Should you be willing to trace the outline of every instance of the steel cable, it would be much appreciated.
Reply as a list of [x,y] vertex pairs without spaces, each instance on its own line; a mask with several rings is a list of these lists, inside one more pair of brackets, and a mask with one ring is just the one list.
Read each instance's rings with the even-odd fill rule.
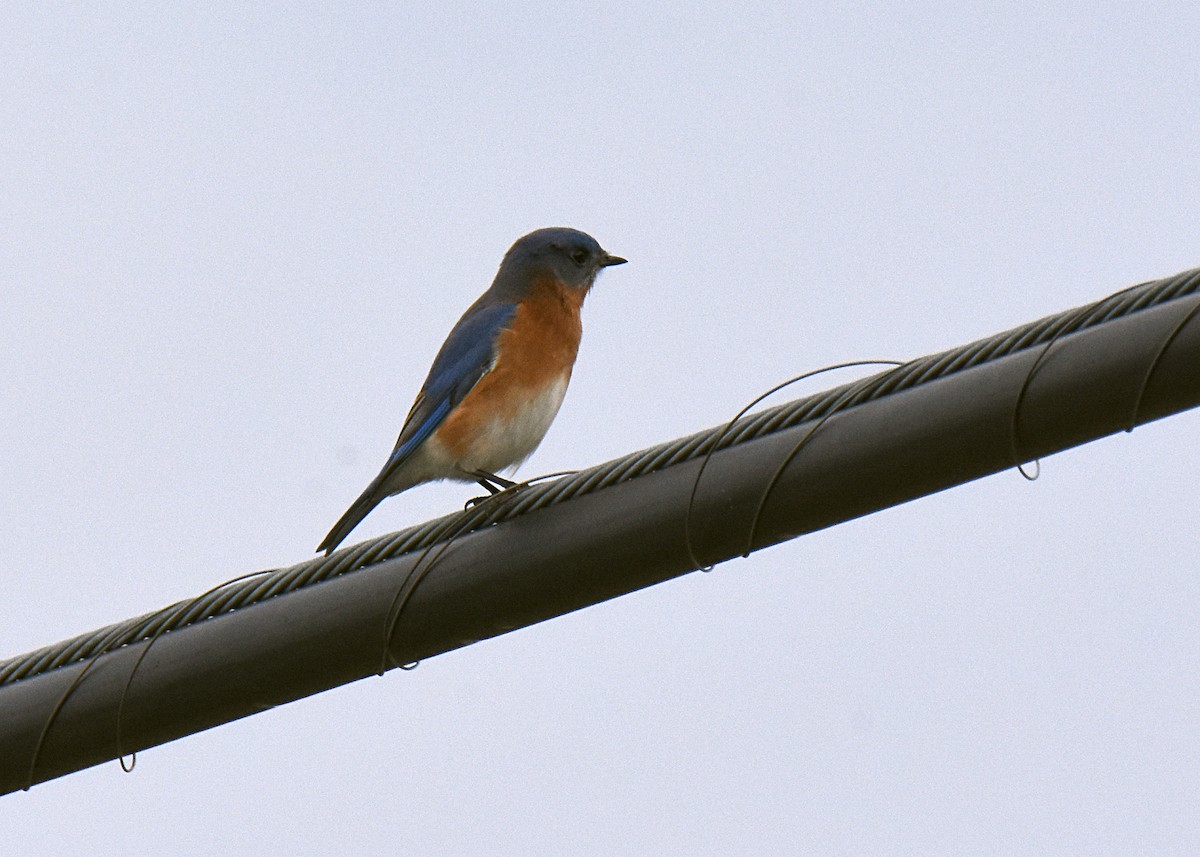
[[746,442],[950,375],[1139,311],[1200,292],[1200,268],[1130,287],[1096,302],[1058,314],[947,351],[914,360],[894,369],[752,414],[731,427],[724,425],[655,446],[548,482],[531,485],[481,514],[479,508],[449,515],[293,565],[219,587],[198,598],[185,601],[1,662],[0,685],[16,682],[73,663],[347,573],[363,571],[376,563],[435,545],[450,534],[461,535],[458,524],[472,515],[471,530],[481,529],[592,492]]

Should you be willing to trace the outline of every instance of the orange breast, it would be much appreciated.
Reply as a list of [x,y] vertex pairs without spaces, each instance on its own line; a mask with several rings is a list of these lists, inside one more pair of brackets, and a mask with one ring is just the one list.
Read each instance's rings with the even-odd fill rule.
[[580,311],[584,295],[582,291],[566,287],[550,276],[536,280],[528,296],[520,303],[508,328],[501,333],[497,342],[498,353],[496,366],[484,376],[437,430],[437,437],[453,454],[462,455],[492,420],[510,419],[549,385],[569,379],[578,351],[582,331]]

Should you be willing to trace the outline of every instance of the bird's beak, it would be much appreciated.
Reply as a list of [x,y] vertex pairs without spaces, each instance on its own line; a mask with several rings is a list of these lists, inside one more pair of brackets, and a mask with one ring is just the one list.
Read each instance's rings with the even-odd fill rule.
[[600,266],[603,267],[619,265],[627,263],[627,259],[617,256],[611,254],[605,253],[601,260]]

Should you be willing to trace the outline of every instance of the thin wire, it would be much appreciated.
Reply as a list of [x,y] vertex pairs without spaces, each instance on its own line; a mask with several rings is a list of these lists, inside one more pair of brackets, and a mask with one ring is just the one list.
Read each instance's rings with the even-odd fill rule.
[[63,693],[50,713],[35,743],[29,766],[28,778],[22,790],[29,791],[35,782],[36,766],[51,728],[56,719],[68,700],[97,661],[93,659],[84,667]]
[[[132,667],[128,676],[119,701],[116,722],[116,745],[120,766],[124,772],[131,773],[136,765],[136,750],[130,754],[130,763],[126,767],[123,745],[123,717],[127,698],[129,695],[133,680],[152,647],[162,635],[169,631],[165,625],[157,629],[139,654]],[[181,603],[175,613],[183,614],[197,602],[206,597],[217,592],[226,587],[245,580],[272,573],[278,569],[266,569],[245,574],[223,582],[189,601]],[[163,612],[172,608],[165,608]]]
[[[883,375],[865,379],[848,389],[842,399],[839,406],[822,415],[811,428],[782,460],[768,482],[761,496],[752,519],[743,556],[748,557],[752,551],[757,537],[758,526],[768,499],[785,470],[800,451],[829,419],[841,411],[858,394],[864,391],[872,385],[883,381],[888,373]],[[880,361],[893,363],[898,369],[903,368],[904,364],[892,361]]]
[[384,674],[391,664],[406,670],[414,670],[420,661],[398,664],[391,653],[392,649],[391,641],[399,625],[401,615],[419,585],[432,570],[438,561],[461,536],[474,531],[479,520],[502,510],[504,506],[517,500],[522,492],[539,482],[568,474],[574,471],[564,471],[543,475],[523,482],[517,483],[502,491],[475,499],[466,508],[467,515],[450,521],[445,541],[438,541],[426,548],[405,577],[396,595],[389,606],[383,641],[383,652],[379,675]]
[[1153,376],[1161,362],[1168,348],[1193,318],[1200,314],[1200,302],[1197,302],[1189,312],[1183,316],[1164,340],[1148,367],[1140,387],[1126,432],[1132,432],[1138,423],[1144,398],[1148,389]]
[[[34,782],[36,767],[50,731],[67,702],[103,654],[111,649],[91,655],[85,666],[65,690],[49,714],[35,744],[31,759],[27,784],[23,788],[28,791]],[[116,720],[116,743],[120,765],[126,773],[132,772],[136,762],[136,753],[131,754],[131,762],[127,768],[124,759],[125,754],[122,749],[122,718],[126,700],[135,674],[151,648],[161,635],[173,629],[164,624],[156,629],[134,663],[119,702]],[[249,578],[270,573],[277,569],[267,569],[239,576],[216,586],[200,596],[156,611],[150,618],[170,616],[172,620],[197,601],[227,586]]]
[[428,546],[409,571],[389,606],[385,621],[381,661],[379,675],[384,674],[390,666],[400,666],[391,654],[391,639],[396,630],[401,614],[417,587],[435,565],[438,560],[460,535],[473,529],[473,525],[488,514],[493,500],[502,496],[502,492],[484,498],[470,509],[465,518],[449,522],[446,531],[447,539]]
[[704,454],[690,493],[684,520],[684,537],[685,549],[693,568],[703,572],[711,571],[713,566],[702,563],[695,554],[691,528],[694,507],[702,477],[712,456],[721,446],[721,442],[745,414],[764,400],[788,386],[824,373],[841,369],[872,365],[885,365],[902,366],[902,362],[887,360],[859,360],[827,366],[801,374],[778,384],[758,396],[745,406],[727,423],[723,426]]
[[1029,481],[1036,481],[1040,476],[1040,460],[1034,459],[1035,470],[1032,475],[1026,472],[1020,450],[1021,443],[1019,433],[1019,416],[1034,375],[1049,354],[1054,345],[1071,326],[1071,322],[1083,317],[1095,305],[1090,305],[1074,309],[1072,316],[1053,335],[1038,352],[1029,370],[1024,377],[1015,400],[1010,425],[1010,449],[1011,461],[1023,478]]
[[1098,312],[1105,305],[1122,295],[1128,294],[1148,285],[1144,283],[1124,288],[1103,299],[1082,306],[1061,314],[1056,320],[1052,334],[1036,356],[1019,389],[1014,405],[1010,427],[1010,449],[1011,461],[1021,475],[1028,481],[1036,481],[1040,476],[1040,460],[1034,459],[1035,470],[1032,475],[1026,472],[1021,457],[1019,431],[1019,417],[1034,375],[1047,357],[1055,344],[1064,336],[1075,331],[1088,316]]

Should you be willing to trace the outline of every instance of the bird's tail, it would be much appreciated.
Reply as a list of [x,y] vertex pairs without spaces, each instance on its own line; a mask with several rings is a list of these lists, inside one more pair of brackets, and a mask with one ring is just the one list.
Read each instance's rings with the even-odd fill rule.
[[363,493],[349,508],[337,522],[318,547],[317,552],[325,551],[326,555],[332,552],[369,513],[386,497],[387,493],[380,490],[377,484],[372,484]]

